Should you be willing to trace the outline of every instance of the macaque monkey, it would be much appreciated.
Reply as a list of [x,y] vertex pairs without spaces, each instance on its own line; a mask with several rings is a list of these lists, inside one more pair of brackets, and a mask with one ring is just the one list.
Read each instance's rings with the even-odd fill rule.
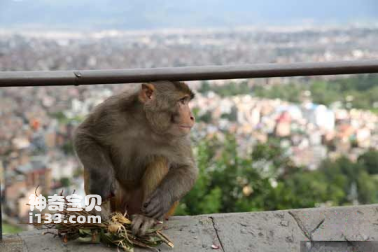
[[96,107],[93,111],[75,131],[74,140],[75,150],[84,167],[85,190],[87,194],[99,194],[105,202],[108,199],[108,205],[103,205],[101,215],[106,217],[105,211],[114,211],[127,212],[132,218],[132,229],[134,234],[142,236],[156,221],[173,214],[178,201],[193,187],[198,174],[198,170],[193,157],[189,133],[194,124],[195,120],[188,104],[194,95],[187,85],[181,82],[160,81],[155,83],[141,84],[135,91],[128,91],[112,96]]

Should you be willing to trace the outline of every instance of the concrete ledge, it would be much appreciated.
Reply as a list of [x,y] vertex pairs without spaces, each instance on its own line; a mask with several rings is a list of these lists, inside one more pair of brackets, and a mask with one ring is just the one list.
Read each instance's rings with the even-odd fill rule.
[[[219,249],[215,251],[295,251],[300,251],[302,241],[348,241],[378,241],[378,205],[368,205],[364,206],[306,209],[279,211],[221,214],[195,216],[173,217],[167,223],[167,229],[165,233],[171,238],[175,245],[175,250],[165,246],[160,247],[161,251],[214,251],[211,245],[219,245]],[[72,251],[76,252],[87,251],[95,252],[100,251],[117,251],[116,249],[98,245],[89,245],[70,242],[65,245],[61,240],[50,235],[41,235],[41,231],[30,231],[14,235],[8,235],[0,245],[0,252],[22,251],[29,252],[49,251],[66,252]],[[347,251],[343,250],[331,250],[334,251]],[[311,242],[306,245],[311,246]]]

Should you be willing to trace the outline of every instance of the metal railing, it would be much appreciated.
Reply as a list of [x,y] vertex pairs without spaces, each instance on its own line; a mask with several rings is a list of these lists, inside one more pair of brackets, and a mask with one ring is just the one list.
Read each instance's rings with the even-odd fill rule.
[[1,177],[0,179],[0,242],[1,242],[3,238],[2,235],[2,231],[3,233],[2,228],[2,206],[1,208],[2,204],[3,199],[2,201],[1,183]]
[[67,71],[8,71],[0,72],[0,87],[21,86],[54,86],[106,84],[127,83],[146,82],[164,80],[180,81],[201,80],[228,79],[281,77],[304,76],[327,75],[353,74],[374,73],[378,73],[378,60],[365,60],[363,61],[349,61],[318,63],[300,63],[278,64],[261,64],[230,66],[203,66],[181,67],[163,68],[141,69],[111,70],[85,70],[81,71],[77,70]]
[[[180,81],[203,80],[228,79],[283,77],[326,75],[357,74],[372,73],[378,73],[378,60],[365,60],[361,61],[349,61],[318,63],[301,63],[279,64],[262,64],[231,66],[201,66],[185,67],[163,68],[141,69],[114,70],[52,71],[6,71],[0,72],[0,87],[46,86],[70,86],[102,84],[111,84],[132,83],[147,82],[163,80]],[[0,205],[0,242],[2,237],[1,203]]]

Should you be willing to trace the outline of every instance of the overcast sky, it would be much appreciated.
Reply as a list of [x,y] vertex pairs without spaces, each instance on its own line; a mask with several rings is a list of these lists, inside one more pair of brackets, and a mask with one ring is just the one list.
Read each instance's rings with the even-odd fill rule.
[[0,28],[15,27],[73,28],[94,29],[139,29],[162,28],[193,28],[216,27],[228,27],[258,25],[299,25],[308,23],[321,24],[345,24],[353,22],[369,22],[378,21],[378,0],[185,0],[181,1],[173,0],[0,0]]

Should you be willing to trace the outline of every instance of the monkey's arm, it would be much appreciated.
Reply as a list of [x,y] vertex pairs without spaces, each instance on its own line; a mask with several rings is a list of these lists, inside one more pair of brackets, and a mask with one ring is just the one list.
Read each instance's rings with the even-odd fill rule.
[[146,199],[142,206],[142,210],[146,216],[157,219],[162,219],[169,210],[173,203],[181,199],[193,186],[197,178],[198,174],[198,170],[195,164],[194,160],[190,154],[190,158],[184,158],[182,163],[172,165],[166,177],[162,181],[155,191]]
[[114,171],[107,151],[104,147],[97,143],[93,136],[85,130],[83,130],[79,127],[75,133],[74,140],[74,146],[76,153],[83,165],[85,171],[88,175],[88,180],[90,181],[85,180],[85,184],[90,184],[87,188],[90,190],[85,192],[88,194],[97,194],[101,196],[104,201],[113,195],[114,195]]

